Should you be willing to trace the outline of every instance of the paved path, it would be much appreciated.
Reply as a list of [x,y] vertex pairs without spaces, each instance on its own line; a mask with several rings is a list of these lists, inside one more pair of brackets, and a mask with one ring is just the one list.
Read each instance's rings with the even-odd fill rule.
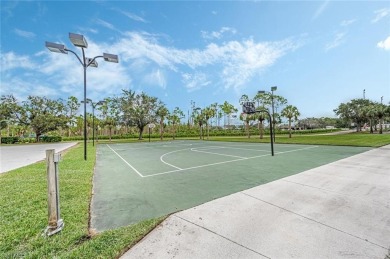
[[0,146],[0,173],[4,173],[11,170],[22,167],[27,165],[32,164],[45,159],[46,155],[45,150],[50,149],[55,149],[55,152],[59,152],[66,149],[71,147],[77,144],[77,142],[68,142],[66,143],[52,143],[42,144],[20,145],[14,145]]
[[256,258],[378,258],[384,259],[390,246],[390,145],[360,154],[247,190],[230,195],[172,215],[124,255],[122,258]]

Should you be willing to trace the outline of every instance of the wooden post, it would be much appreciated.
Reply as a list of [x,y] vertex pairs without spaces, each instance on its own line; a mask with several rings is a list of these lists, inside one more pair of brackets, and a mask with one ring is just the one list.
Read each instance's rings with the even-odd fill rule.
[[49,236],[54,234],[62,230],[64,224],[60,217],[59,198],[58,173],[58,168],[59,156],[55,154],[55,149],[51,149],[46,151],[47,174],[48,188],[48,226],[45,231],[45,234]]

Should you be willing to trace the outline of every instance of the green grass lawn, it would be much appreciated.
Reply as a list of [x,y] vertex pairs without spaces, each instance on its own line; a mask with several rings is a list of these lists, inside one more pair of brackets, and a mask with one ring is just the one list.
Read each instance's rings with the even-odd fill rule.
[[[292,138],[288,138],[288,135],[276,135],[276,143],[289,144],[302,144],[325,145],[350,146],[374,147],[378,147],[390,144],[390,134],[374,134],[354,133],[349,134],[333,135],[293,135]],[[260,140],[258,135],[249,138],[245,137],[210,137],[209,140],[220,141],[233,141],[250,142],[269,143],[270,139],[269,135]]]
[[[51,237],[41,236],[48,223],[47,200],[47,182],[45,162],[41,162],[0,175],[0,258],[89,258],[114,258],[118,257],[162,221],[165,217],[147,220],[128,226],[94,235],[90,234],[88,229],[89,223],[89,209],[92,192],[92,180],[95,161],[95,148],[90,144],[88,148],[88,161],[83,161],[83,146],[79,145],[71,149],[63,156],[59,166],[61,217],[65,223],[64,229],[59,233]],[[276,136],[276,143],[339,145],[379,147],[390,143],[390,134],[348,134],[342,135],[294,136],[290,139],[286,136]],[[257,136],[253,136],[249,139],[242,137],[210,137],[210,140],[262,142],[269,142],[269,135],[262,140]]]
[[88,231],[89,219],[89,206],[91,197],[93,169],[95,164],[95,150],[91,144],[88,148],[88,161],[83,161],[83,145],[79,145],[65,154],[59,165],[60,191],[60,201],[61,215],[65,223],[64,229],[59,233],[51,237],[41,236],[48,223],[47,200],[47,182],[45,162],[41,162],[0,175],[0,258],[18,258],[22,257],[33,258],[115,258],[122,254],[127,248],[135,243],[158,224],[162,221],[162,218],[147,220],[134,225],[91,236]]

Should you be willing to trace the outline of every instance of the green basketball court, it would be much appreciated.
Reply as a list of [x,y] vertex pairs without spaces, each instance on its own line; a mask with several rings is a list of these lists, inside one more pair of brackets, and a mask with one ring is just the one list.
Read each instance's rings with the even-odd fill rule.
[[297,145],[275,144],[275,156],[271,157],[270,144],[202,141],[174,141],[170,142],[100,144],[97,149],[97,159],[94,180],[94,192],[92,206],[92,227],[99,231],[110,229],[132,224],[141,220],[166,215],[181,210],[193,207],[211,200],[310,169],[366,151],[371,148],[356,147]]

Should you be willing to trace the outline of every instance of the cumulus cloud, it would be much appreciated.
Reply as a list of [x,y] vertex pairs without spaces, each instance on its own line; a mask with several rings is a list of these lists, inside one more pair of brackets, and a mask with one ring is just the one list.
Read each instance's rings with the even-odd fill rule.
[[385,50],[390,51],[390,36],[388,37],[384,40],[377,43],[377,47],[381,48]]
[[208,79],[206,74],[204,73],[199,72],[195,72],[193,73],[183,73],[182,76],[182,81],[186,88],[187,88],[188,92],[192,92],[200,89],[211,84],[211,81]]
[[384,18],[390,14],[390,8],[382,8],[384,9],[377,10],[374,12],[375,16],[371,21],[371,23],[375,23],[379,21]]
[[[201,49],[182,49],[160,43],[160,36],[142,32],[124,32],[121,38],[115,42],[107,43],[98,43],[88,39],[88,48],[86,52],[88,57],[99,56],[102,52],[119,54],[119,64],[105,62],[101,59],[96,60],[100,63],[98,68],[88,67],[87,72],[87,94],[89,98],[94,98],[94,96],[120,94],[121,89],[129,89],[136,85],[146,84],[159,87],[169,92],[166,73],[178,76],[183,85],[189,92],[212,86],[216,89],[228,89],[239,90],[257,75],[272,65],[285,54],[298,48],[300,44],[290,39],[274,42],[257,42],[252,39],[225,42],[220,44],[212,43]],[[47,51],[42,51],[32,56],[22,56],[11,52],[7,53],[1,53],[2,75],[11,75],[25,81],[27,85],[36,91],[46,92],[52,94],[82,97],[83,89],[83,70],[77,59],[70,53],[66,55],[61,55]],[[17,68],[26,69],[31,72],[29,76],[18,73]],[[40,82],[36,88],[28,82]],[[52,92],[44,87],[49,87],[56,90]],[[2,87],[6,80],[2,79]]]
[[14,69],[18,68],[27,69],[32,69],[36,66],[29,56],[22,55],[18,55],[13,52],[8,52],[6,53],[1,53],[1,58],[0,56],[1,62],[1,66],[0,71],[3,72]]

